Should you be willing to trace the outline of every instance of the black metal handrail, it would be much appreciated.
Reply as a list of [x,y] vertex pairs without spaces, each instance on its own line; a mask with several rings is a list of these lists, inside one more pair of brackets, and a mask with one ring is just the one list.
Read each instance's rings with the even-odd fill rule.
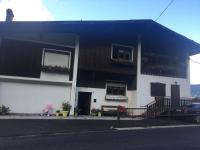
[[171,106],[171,102],[169,98],[166,98],[162,97],[164,98],[160,98],[156,100],[155,101],[155,102],[150,105],[147,106],[147,115],[149,118],[158,116],[165,111],[167,111],[165,110]]
[[[147,111],[148,117],[155,117],[160,115],[164,112],[169,108],[171,108],[171,97],[160,97],[160,98],[152,102],[147,105]],[[194,101],[192,100],[194,99],[190,98],[181,97],[180,100],[179,106],[177,107],[183,107],[183,106],[191,104]]]

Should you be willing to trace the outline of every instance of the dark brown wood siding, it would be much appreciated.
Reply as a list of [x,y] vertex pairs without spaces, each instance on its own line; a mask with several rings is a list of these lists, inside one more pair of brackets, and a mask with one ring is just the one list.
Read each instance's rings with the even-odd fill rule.
[[126,83],[127,87],[127,90],[136,90],[136,75],[130,75],[120,74],[104,72],[96,71],[92,71],[80,70],[79,68],[77,79],[77,86],[82,87],[87,87],[100,88],[105,89],[106,87],[106,82],[110,81],[117,82],[122,82]]
[[[74,57],[74,51],[73,49],[59,46],[44,44],[33,42],[31,42],[16,40],[2,39],[2,44],[0,50],[0,74],[2,75],[17,76],[40,78],[41,66],[43,48],[49,48],[54,49],[67,50],[72,52],[72,57],[71,61],[73,62]],[[71,70],[70,75],[70,79],[72,79],[73,72]],[[73,63],[71,63],[71,69],[73,69]]]
[[136,74],[137,58],[137,53],[136,46],[134,45],[130,45],[134,47],[134,52],[133,57],[134,55],[133,62],[134,63],[127,63],[129,64],[115,62],[111,60],[111,47],[112,43],[102,45],[98,44],[92,44],[92,42],[89,46],[89,44],[80,44],[79,59],[78,68],[80,69],[97,71],[101,71],[113,73],[118,73],[128,75],[132,75]]
[[151,40],[147,41],[148,40],[143,40],[142,43],[142,55],[141,53],[142,60],[141,65],[141,70],[142,74],[156,75],[159,76],[175,77],[180,78],[187,78],[187,62],[189,58],[188,58],[187,54],[181,51],[181,48],[178,52],[178,46],[176,51],[173,51],[170,47],[158,42],[151,42]]
[[[86,43],[86,39],[82,41],[84,42],[80,42],[79,59],[78,65],[78,69],[77,86],[85,87],[104,88],[105,88],[106,82],[109,81],[117,81],[126,82],[127,84],[127,89],[130,90],[135,90],[136,88],[136,81],[137,59],[137,46],[136,42],[111,41],[110,39],[106,39],[110,42],[101,41],[103,40],[96,41],[92,39],[90,41],[88,38]],[[112,44],[118,44],[130,46],[134,47],[133,56],[133,63],[116,62],[111,59],[111,48]]]

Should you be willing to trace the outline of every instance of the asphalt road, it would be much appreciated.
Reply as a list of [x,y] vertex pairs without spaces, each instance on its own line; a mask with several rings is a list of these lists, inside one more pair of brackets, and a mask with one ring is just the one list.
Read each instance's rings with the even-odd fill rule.
[[[63,120],[59,120],[35,119],[0,119],[0,137],[6,137],[23,135],[38,134],[43,134],[59,132],[70,132],[89,131],[104,130],[108,130],[112,126],[116,127],[117,125],[117,121],[115,120],[67,120],[61,119]],[[164,120],[155,119],[149,120],[137,120],[139,121],[131,120],[127,120],[121,121],[121,127],[126,127],[155,126],[160,125],[158,126],[168,125],[168,121],[166,119]],[[169,124],[183,124],[182,122],[178,122],[173,120],[169,122],[171,123]]]
[[115,131],[111,130],[103,131],[92,131],[72,132],[68,132],[60,134],[39,135],[12,137],[0,137],[0,150],[61,150],[108,150],[168,150],[200,150],[200,127],[184,127],[182,128],[155,129],[144,130],[126,131]]

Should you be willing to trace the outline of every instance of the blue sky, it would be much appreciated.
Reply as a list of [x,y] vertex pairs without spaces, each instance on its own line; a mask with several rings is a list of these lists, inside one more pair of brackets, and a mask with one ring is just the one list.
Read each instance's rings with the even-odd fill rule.
[[[150,19],[155,20],[164,9],[171,0],[0,0],[0,20],[4,20],[5,13],[5,9],[9,7],[9,8],[13,9],[15,16],[14,20],[66,20],[118,20],[141,19]],[[160,18],[157,22],[199,43],[200,43],[200,0],[175,0],[172,4]],[[191,83],[200,84],[200,65],[195,63],[191,63]],[[200,55],[196,55],[191,58],[196,61],[200,62]]]
[[[135,19],[151,19],[155,20],[171,0],[44,0],[44,4],[51,13],[52,13],[56,20],[112,20]],[[200,0],[175,0],[171,6],[167,10],[160,18],[158,22],[178,32],[183,34],[192,39],[200,43],[200,31],[197,30],[200,26]]]

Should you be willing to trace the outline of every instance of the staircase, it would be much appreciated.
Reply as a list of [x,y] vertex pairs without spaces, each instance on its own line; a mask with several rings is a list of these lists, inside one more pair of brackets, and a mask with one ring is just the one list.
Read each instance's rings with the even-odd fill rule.
[[[148,118],[153,118],[158,117],[162,114],[167,112],[170,109],[172,109],[171,104],[171,98],[169,97],[160,97],[156,99],[156,100],[152,102],[145,106],[147,106],[147,114]],[[182,98],[181,97],[179,106],[176,107],[182,107],[186,105],[191,104],[193,102],[192,99],[188,98]]]

